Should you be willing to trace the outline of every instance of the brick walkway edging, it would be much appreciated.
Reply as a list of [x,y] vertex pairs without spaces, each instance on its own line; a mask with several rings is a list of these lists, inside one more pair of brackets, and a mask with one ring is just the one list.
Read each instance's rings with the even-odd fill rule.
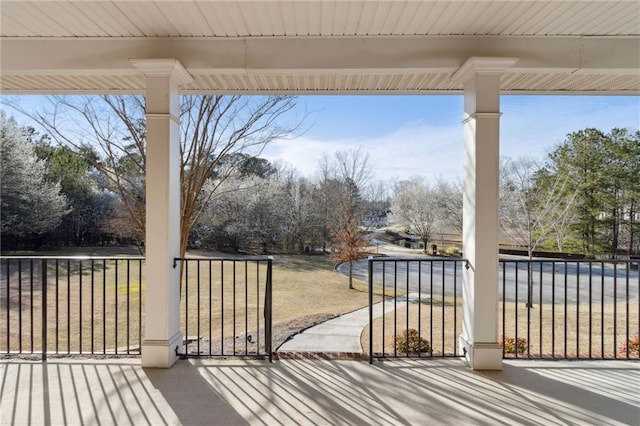
[[352,360],[369,361],[369,357],[368,354],[353,352],[277,352],[272,355],[274,360],[282,359],[283,360],[297,359],[314,360]]

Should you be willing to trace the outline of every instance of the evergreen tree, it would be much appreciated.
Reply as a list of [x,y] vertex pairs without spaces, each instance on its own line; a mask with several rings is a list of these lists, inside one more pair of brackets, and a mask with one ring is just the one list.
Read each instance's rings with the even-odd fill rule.
[[607,153],[606,176],[606,190],[604,200],[606,208],[605,223],[608,229],[608,238],[612,253],[616,254],[621,250],[633,251],[636,244],[638,228],[637,218],[640,199],[640,132],[631,133],[626,129],[614,129],[606,136],[605,147]]
[[614,129],[608,134],[594,128],[588,128],[583,130],[569,134],[564,142],[551,153],[548,168],[550,176],[556,175],[567,180],[567,196],[575,194],[575,220],[572,228],[582,245],[582,249],[587,253],[610,252],[613,256],[622,248],[632,249],[637,239],[638,226],[636,218],[639,203],[640,147],[640,137],[637,132],[632,134],[626,129]]
[[84,157],[64,147],[58,146],[53,146],[47,138],[42,138],[36,145],[36,152],[39,158],[46,161],[47,170],[46,179],[51,182],[60,182],[62,195],[63,193],[67,199],[70,211],[63,219],[56,231],[58,239],[62,238],[69,245],[79,245],[86,244],[88,237],[100,234],[100,228],[113,194],[101,187],[99,173],[95,171]]

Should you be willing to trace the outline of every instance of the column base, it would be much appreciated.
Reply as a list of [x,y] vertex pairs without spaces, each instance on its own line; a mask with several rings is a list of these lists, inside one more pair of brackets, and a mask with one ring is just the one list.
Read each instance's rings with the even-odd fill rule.
[[141,361],[142,367],[149,368],[170,368],[176,361],[178,357],[177,354],[178,349],[182,343],[183,339],[182,333],[178,332],[168,340],[143,340],[141,351]]
[[464,355],[466,363],[474,370],[502,370],[502,348],[496,343],[481,343],[477,342],[473,343],[469,342],[461,335],[459,338],[460,347]]

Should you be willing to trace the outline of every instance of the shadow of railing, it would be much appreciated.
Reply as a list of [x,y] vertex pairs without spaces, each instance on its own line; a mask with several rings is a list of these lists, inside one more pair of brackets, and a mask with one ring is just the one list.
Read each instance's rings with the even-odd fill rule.
[[[534,367],[521,363],[506,364],[504,371],[479,373],[471,371],[461,362],[450,360],[391,361],[369,366],[365,363],[313,361],[300,360],[277,363],[273,365],[239,363],[195,364],[215,392],[223,398],[249,423],[272,424],[438,424],[442,423],[475,424],[517,423],[535,421],[575,424],[604,424],[612,421],[633,424],[637,419],[639,398],[633,390],[640,374],[637,367],[608,364],[606,368],[576,368],[574,364],[539,363]],[[606,371],[623,373],[620,381],[606,381]],[[618,387],[618,393],[599,392],[607,387]]]
[[167,404],[162,394],[157,391],[140,366],[138,360],[94,360],[88,361],[76,360],[53,361],[43,362],[11,361],[3,364],[0,388],[0,424],[65,424],[164,425],[177,424],[179,420],[174,412]]
[[181,424],[188,425],[211,424],[237,425],[256,424],[483,424],[559,423],[564,424],[637,424],[640,396],[636,391],[640,373],[638,366],[627,362],[580,362],[506,361],[502,372],[474,372],[458,360],[395,360],[370,365],[364,362],[291,360],[270,364],[248,360],[181,360],[171,369],[143,369],[137,360],[66,360],[45,362],[8,361],[0,364],[0,424]]

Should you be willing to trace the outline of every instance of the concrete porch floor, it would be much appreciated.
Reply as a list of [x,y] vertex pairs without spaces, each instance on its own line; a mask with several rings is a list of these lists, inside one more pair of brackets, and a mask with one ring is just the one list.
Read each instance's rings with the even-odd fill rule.
[[0,424],[143,425],[273,425],[296,424],[350,425],[505,424],[640,424],[640,364],[636,362],[506,361],[502,372],[472,372],[458,360],[386,361],[372,365],[359,361],[281,360],[270,364],[259,361],[215,360],[181,360],[170,370],[140,368],[138,359],[52,359],[45,363],[13,359],[0,361]]

